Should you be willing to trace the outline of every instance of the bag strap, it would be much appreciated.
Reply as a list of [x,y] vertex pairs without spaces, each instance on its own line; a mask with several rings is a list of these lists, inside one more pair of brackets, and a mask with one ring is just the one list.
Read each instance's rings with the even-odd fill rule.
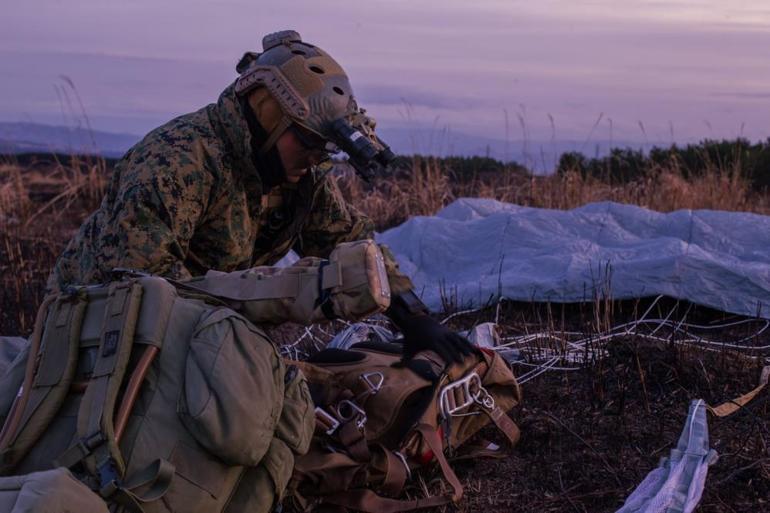
[[[81,401],[77,422],[78,442],[63,453],[56,464],[70,467],[81,461],[97,484],[96,489],[103,498],[114,501],[134,513],[143,511],[139,503],[160,498],[169,487],[173,473],[173,466],[165,460],[159,459],[134,477],[138,484],[124,483],[125,463],[117,443],[114,420],[116,400],[125,376],[134,340],[135,329],[139,315],[143,286],[134,280],[110,285],[93,373]],[[132,488],[151,484],[150,491],[142,496],[133,493]],[[141,368],[141,372],[145,371],[149,363]]]
[[77,364],[80,332],[87,302],[83,294],[77,292],[52,297],[45,301],[39,311],[29,353],[25,378],[2,432],[0,447],[1,460],[0,473],[9,473],[39,439],[50,424],[62,405],[72,382]]
[[453,502],[457,502],[463,497],[463,487],[455,473],[444,456],[442,441],[438,431],[432,426],[428,424],[423,423],[416,425],[416,431],[420,433],[424,442],[432,452],[434,457],[439,464],[440,469],[444,477],[451,487],[453,491],[449,499]]
[[495,406],[491,411],[483,407],[483,410],[489,417],[498,429],[504,434],[513,447],[517,444],[521,435],[520,430],[514,421],[499,406]]
[[323,265],[317,267],[317,275],[304,273],[266,274],[261,276],[257,273],[250,273],[246,272],[238,274],[230,273],[215,274],[210,279],[206,277],[190,281],[167,280],[177,288],[202,293],[224,301],[251,301],[273,299],[296,298],[309,282],[316,282],[321,297],[324,291],[333,289],[342,285],[342,271],[338,262],[323,261]]
[[[490,404],[483,402],[480,403],[481,409],[490,419],[495,425],[506,437],[513,447],[519,442],[521,434],[519,428],[506,412],[495,403],[494,399],[490,396],[488,396],[492,399]],[[487,373],[490,369],[490,366],[483,357],[479,364],[474,367],[473,371],[480,375],[483,383]],[[494,357],[498,357],[496,354]]]

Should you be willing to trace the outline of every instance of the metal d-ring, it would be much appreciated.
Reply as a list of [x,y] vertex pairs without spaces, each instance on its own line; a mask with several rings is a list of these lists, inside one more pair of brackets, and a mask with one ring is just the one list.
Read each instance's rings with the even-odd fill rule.
[[[383,373],[378,371],[363,373],[360,377],[367,385],[369,387],[372,394],[376,394],[382,388],[385,379]],[[375,377],[375,380],[371,379]]]

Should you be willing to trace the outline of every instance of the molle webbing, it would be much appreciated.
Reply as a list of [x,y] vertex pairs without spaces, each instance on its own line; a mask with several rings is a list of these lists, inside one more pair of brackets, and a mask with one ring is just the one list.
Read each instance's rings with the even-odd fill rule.
[[77,364],[80,330],[87,303],[83,294],[77,292],[70,295],[61,294],[54,302],[46,301],[41,308],[48,310],[39,313],[38,321],[32,343],[25,382],[20,391],[14,410],[7,420],[3,430],[2,445],[0,449],[0,473],[7,476],[38,440],[58,412],[69,390]]
[[[152,360],[144,361],[148,352],[154,357],[162,342],[173,303],[173,287],[160,278],[147,277],[135,280],[110,284],[104,308],[95,363],[78,411],[77,428],[78,441],[60,456],[57,463],[69,468],[82,461],[95,483],[101,496],[120,504],[130,511],[141,511],[140,503],[160,498],[167,490],[174,472],[174,466],[162,459],[156,460],[145,468],[125,477],[125,462],[118,446],[118,431],[122,431],[139,386]],[[138,344],[145,348],[132,376],[126,376],[132,351]],[[120,409],[116,408],[118,394],[128,381]],[[134,494],[132,490],[140,486],[150,488],[142,497]],[[116,426],[116,412],[120,412],[119,418],[120,426]]]
[[[81,441],[86,444],[97,443],[93,450],[93,454],[85,455],[84,461],[90,473],[96,475],[106,466],[115,465],[113,471],[122,476],[125,468],[123,459],[115,441],[113,418],[117,396],[127,368],[133,342],[136,324],[138,317],[142,291],[142,286],[134,282],[120,282],[111,285],[105,309],[99,348],[91,379],[82,400],[78,415],[77,432]],[[107,483],[100,483],[103,487]]]

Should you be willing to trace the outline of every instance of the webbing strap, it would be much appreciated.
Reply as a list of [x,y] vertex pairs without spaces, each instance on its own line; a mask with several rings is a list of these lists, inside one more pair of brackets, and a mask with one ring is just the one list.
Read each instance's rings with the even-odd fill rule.
[[766,386],[770,378],[770,366],[765,366],[762,370],[758,386],[745,394],[732,400],[721,404],[715,407],[706,404],[708,411],[717,417],[725,417],[734,413],[743,407],[756,397]]
[[0,433],[0,451],[5,451],[10,443],[11,438],[15,436],[22,415],[26,407],[36,368],[37,357],[40,347],[45,323],[50,305],[55,301],[56,296],[49,296],[45,298],[36,315],[36,319],[33,331],[29,341],[30,347],[27,360],[25,367],[25,376],[22,384],[14,400],[5,422]]
[[[139,504],[158,500],[166,493],[174,476],[175,468],[169,461],[159,458],[144,469],[132,475],[130,479],[121,484],[113,482],[107,483],[99,492],[101,496],[124,505],[131,505],[142,510]],[[140,494],[135,491],[144,487],[149,487],[146,491]]]
[[408,473],[406,462],[399,459],[396,455],[381,444],[377,444],[375,447],[384,458],[385,470],[385,474],[383,482],[380,486],[380,490],[384,493],[391,496],[397,496],[402,490],[407,479]]
[[204,293],[224,300],[235,301],[253,301],[257,300],[290,298],[297,297],[301,289],[303,279],[308,277],[298,273],[288,274],[268,275],[261,279],[254,274],[224,275],[219,275],[214,279],[204,279],[199,281],[185,282],[169,280],[169,282],[182,289],[186,289]]
[[453,489],[453,493],[450,497],[452,502],[457,502],[462,498],[463,492],[463,487],[453,470],[444,456],[441,438],[437,430],[428,424],[421,423],[416,427],[416,431],[418,431],[438,462],[441,471],[444,477]]
[[356,424],[356,419],[346,421],[339,429],[338,427],[337,434],[338,439],[345,449],[354,460],[360,462],[366,462],[370,460],[371,456],[363,430],[358,428]]
[[491,411],[484,409],[485,412],[502,433],[504,434],[513,447],[517,444],[520,438],[520,430],[516,424],[500,407],[497,406]]
[[18,463],[46,430],[61,407],[68,392],[75,372],[78,354],[80,331],[86,307],[86,300],[79,294],[74,295],[60,295],[48,312],[37,351],[32,347],[28,358],[34,362],[30,368],[32,372],[25,381],[25,388],[20,391],[23,397],[18,409],[13,412],[13,421],[4,439],[1,471],[6,474]]
[[[516,424],[498,405],[491,410],[484,407],[481,408],[493,422],[498,429],[506,436],[512,446],[516,445],[520,439],[521,434],[520,430]],[[489,370],[489,366],[483,358],[472,370],[482,377],[482,384],[486,374]]]
[[108,484],[104,481],[110,478],[112,473],[122,477],[125,470],[125,465],[115,440],[113,419],[116,399],[125,374],[129,359],[141,300],[142,288],[140,284],[131,281],[111,284],[107,299],[97,355],[92,376],[81,402],[77,422],[77,433],[80,441],[93,439],[98,433],[103,442],[96,445],[83,460],[90,473],[98,478],[102,488]]

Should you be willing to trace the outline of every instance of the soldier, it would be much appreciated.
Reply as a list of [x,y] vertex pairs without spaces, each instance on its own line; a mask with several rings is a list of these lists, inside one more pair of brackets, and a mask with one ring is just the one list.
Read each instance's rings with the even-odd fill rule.
[[[282,31],[263,38],[263,53],[246,53],[237,66],[240,77],[222,93],[217,103],[175,119],[147,134],[115,167],[109,189],[98,210],[87,219],[57,261],[48,283],[49,290],[59,290],[68,285],[108,282],[114,268],[129,268],[178,279],[205,274],[209,270],[230,271],[275,263],[291,249],[303,256],[327,257],[338,243],[373,237],[373,223],[345,201],[335,181],[321,163],[328,159],[329,153],[343,149],[358,172],[366,177],[393,157],[388,148],[374,133],[374,121],[358,107],[345,71],[324,50],[305,42],[293,31]],[[466,340],[429,317],[427,309],[413,292],[410,280],[399,272],[393,256],[385,249],[386,263],[393,299],[387,314],[403,332],[407,359],[421,349],[433,349],[447,360],[458,360],[473,350]]]
[[[314,411],[302,374],[287,367],[265,335],[229,310],[178,297],[167,282],[151,277],[141,278],[142,293],[134,291],[136,284],[111,283],[105,304],[83,306],[87,293],[68,286],[110,282],[115,268],[127,268],[182,280],[214,270],[227,272],[275,263],[292,248],[303,256],[327,258],[338,244],[372,237],[373,224],[346,201],[324,163],[331,152],[343,149],[358,172],[366,176],[393,157],[374,131],[374,123],[356,103],[346,73],[325,51],[302,41],[297,32],[285,31],[264,37],[262,53],[247,53],[236,67],[240,77],[222,93],[217,103],[177,118],[149,133],[117,163],[107,195],[59,257],[48,283],[49,290],[65,292],[51,298],[54,314],[40,317],[32,343],[0,379],[0,455],[4,456],[0,473],[45,471],[58,464],[70,468],[101,496],[137,511],[267,511],[281,498],[296,455],[308,450]],[[424,349],[434,349],[445,361],[460,360],[474,350],[466,340],[432,319],[389,253],[384,251],[392,299],[387,313],[403,332],[405,359]],[[132,344],[149,343],[132,373],[147,372],[161,337],[173,341],[160,351],[157,375],[138,397],[143,409],[137,420],[118,414],[126,430],[113,429],[113,412]],[[29,402],[32,380],[55,383],[76,372],[85,393],[63,384],[62,393]],[[142,467],[149,462],[153,485],[141,499],[130,485],[147,488]],[[82,393],[77,415],[55,402]],[[40,410],[50,411],[40,423],[28,413]],[[71,348],[72,357],[61,358],[62,348]],[[21,441],[40,439],[21,450]],[[70,332],[69,344],[55,342]]]

